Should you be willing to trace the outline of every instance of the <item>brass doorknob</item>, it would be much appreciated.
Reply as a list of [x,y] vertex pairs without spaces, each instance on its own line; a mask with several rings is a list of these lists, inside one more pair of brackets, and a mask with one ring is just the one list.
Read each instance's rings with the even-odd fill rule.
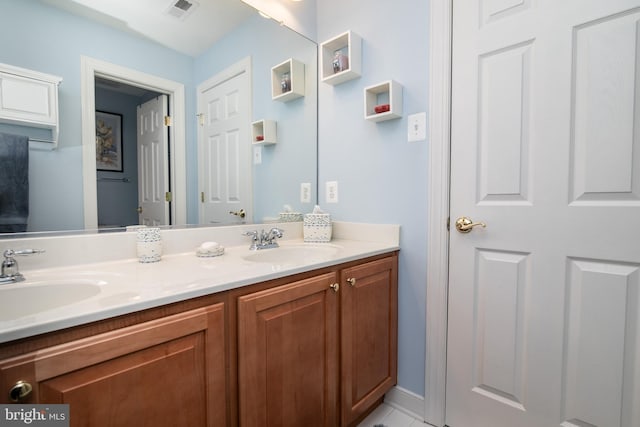
[[464,216],[457,219],[455,223],[456,230],[461,233],[469,233],[474,227],[479,226],[486,228],[486,224],[481,222],[474,223],[470,218]]
[[141,214],[143,212],[143,208],[140,206],[136,209],[137,213]]

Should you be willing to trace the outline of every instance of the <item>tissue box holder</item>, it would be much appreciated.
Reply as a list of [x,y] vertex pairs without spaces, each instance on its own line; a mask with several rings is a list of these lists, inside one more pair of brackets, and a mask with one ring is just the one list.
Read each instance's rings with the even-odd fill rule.
[[332,232],[332,227],[330,214],[305,214],[303,222],[303,236],[304,242],[321,243],[329,242],[331,240]]
[[297,212],[281,212],[279,215],[279,220],[282,222],[298,222],[303,220],[303,216],[301,213]]

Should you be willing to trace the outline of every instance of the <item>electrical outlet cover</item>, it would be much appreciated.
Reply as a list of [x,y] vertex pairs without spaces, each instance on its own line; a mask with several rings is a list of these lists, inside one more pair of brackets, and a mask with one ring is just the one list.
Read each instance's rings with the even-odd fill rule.
[[311,184],[309,183],[301,183],[300,195],[300,199],[301,203],[310,203],[311,201]]
[[326,203],[337,203],[338,201],[338,182],[336,181],[329,181],[327,182],[326,183]]

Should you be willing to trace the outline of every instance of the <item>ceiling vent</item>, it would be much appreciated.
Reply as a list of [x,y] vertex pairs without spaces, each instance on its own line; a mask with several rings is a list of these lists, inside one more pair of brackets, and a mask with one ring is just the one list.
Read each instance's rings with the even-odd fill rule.
[[193,0],[172,0],[171,4],[166,11],[169,15],[179,19],[183,20],[193,12],[199,5],[199,3]]

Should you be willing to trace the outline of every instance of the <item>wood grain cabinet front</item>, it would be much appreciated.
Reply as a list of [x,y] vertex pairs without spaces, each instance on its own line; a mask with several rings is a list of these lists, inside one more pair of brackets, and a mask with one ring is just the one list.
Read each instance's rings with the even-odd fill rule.
[[397,383],[397,257],[389,257],[342,270],[340,283],[344,285],[341,291],[341,425],[346,426],[356,423]]
[[[70,405],[70,426],[126,426],[141,425],[170,427],[184,425],[215,427],[227,425],[224,304],[220,303],[55,346],[0,361],[0,381],[4,390],[8,390],[20,380],[32,385],[32,392],[19,401],[22,403],[65,403]],[[9,395],[3,392],[3,399],[8,399]]]
[[348,427],[357,425],[382,399],[385,393],[396,383],[397,315],[397,253],[393,253],[223,292],[106,320],[0,345],[0,403],[12,403],[11,396],[21,395],[18,403],[65,403],[70,405],[71,426],[114,427],[143,426],[270,427]]
[[256,426],[267,427],[303,426],[333,427],[337,426],[337,364],[338,360],[337,329],[339,298],[334,286],[337,282],[337,275],[332,272],[243,296],[238,299],[238,358],[240,425],[244,427]]
[[238,358],[240,427],[266,426],[309,426],[328,427],[357,425],[396,383],[397,347],[397,255],[391,256],[242,296],[238,300]]

